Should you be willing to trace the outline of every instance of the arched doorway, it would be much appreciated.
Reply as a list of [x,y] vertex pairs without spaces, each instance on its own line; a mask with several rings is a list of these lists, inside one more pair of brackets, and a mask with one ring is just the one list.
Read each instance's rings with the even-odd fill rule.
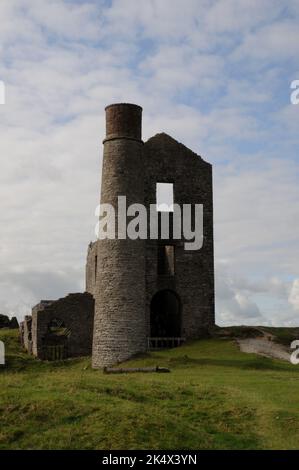
[[158,292],[153,296],[150,307],[150,322],[151,338],[177,338],[181,336],[181,305],[179,297],[174,291],[166,289]]

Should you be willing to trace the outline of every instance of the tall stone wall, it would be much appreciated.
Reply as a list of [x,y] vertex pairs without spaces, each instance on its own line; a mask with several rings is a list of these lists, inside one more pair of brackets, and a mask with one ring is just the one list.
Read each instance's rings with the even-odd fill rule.
[[24,340],[24,321],[22,321],[21,323],[20,321],[19,328],[19,337],[20,343],[23,348],[25,347]]
[[54,301],[41,302],[32,309],[32,350],[33,354],[41,359],[47,359],[47,349],[49,345],[48,339],[49,337],[49,326],[54,321],[63,326],[67,332],[66,348],[67,352],[66,357],[73,357],[90,355],[92,350],[92,339],[94,316],[94,300],[91,294],[87,293],[75,293]]
[[[214,266],[213,243],[213,207],[212,184],[212,166],[195,153],[166,134],[162,133],[149,139],[144,146],[145,190],[145,205],[149,208],[150,204],[156,204],[156,183],[173,183],[174,203],[180,204],[181,210],[184,204],[203,204],[203,245],[201,249],[196,251],[184,249],[185,238],[178,240],[171,238],[164,240],[146,240],[146,303],[147,335],[150,336],[150,319],[151,301],[156,293],[163,290],[169,290],[175,292],[179,297],[181,309],[181,336],[188,339],[200,337],[204,332],[212,327],[215,321],[214,302]],[[173,245],[175,256],[175,270],[174,275],[165,274],[159,275],[158,270],[158,248],[162,245]]]
[[32,353],[32,316],[28,315],[26,315],[24,319],[23,328],[23,344],[26,351],[30,354]]
[[[102,179],[101,204],[109,203],[114,206],[117,214],[117,196],[127,196],[127,206],[134,203],[144,203],[148,209],[151,204],[156,204],[156,183],[167,182],[174,184],[174,202],[180,205],[187,204],[203,204],[204,218],[204,236],[202,248],[198,251],[184,250],[184,240],[175,240],[171,237],[167,240],[152,240],[106,239],[97,241],[96,256],[92,245],[88,254],[87,273],[87,284],[89,292],[93,292],[95,299],[95,315],[92,363],[94,367],[102,367],[122,361],[146,349],[147,339],[151,333],[151,307],[154,296],[161,291],[172,291],[178,300],[180,312],[180,336],[187,338],[197,338],[214,325],[214,287],[212,166],[199,156],[166,134],[159,134],[149,139],[144,146],[141,137],[141,108],[135,105],[117,104],[106,107],[106,137],[104,141],[104,151]],[[158,252],[161,245],[173,245],[175,255],[175,271],[170,275],[158,274]],[[97,261],[96,281],[92,274],[95,256]]]

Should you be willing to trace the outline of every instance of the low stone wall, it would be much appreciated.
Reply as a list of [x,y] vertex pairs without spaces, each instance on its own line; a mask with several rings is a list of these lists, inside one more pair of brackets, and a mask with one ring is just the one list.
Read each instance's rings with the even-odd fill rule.
[[30,355],[31,353],[32,355],[32,316],[28,315],[26,315],[24,319],[23,330],[23,341],[24,347]]
[[[94,300],[91,294],[86,292],[70,294],[63,298],[53,301],[42,301],[32,309],[32,353],[40,359],[62,359],[67,357],[71,357],[91,355],[94,314]],[[56,329],[56,335],[51,332]]]
[[21,346],[24,348],[24,321],[22,321],[21,323],[20,321],[19,330],[19,337]]

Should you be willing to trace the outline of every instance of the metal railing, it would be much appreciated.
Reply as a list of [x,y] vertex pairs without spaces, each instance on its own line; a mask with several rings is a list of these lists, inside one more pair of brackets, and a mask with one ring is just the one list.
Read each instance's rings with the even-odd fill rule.
[[153,349],[157,349],[172,348],[180,346],[186,341],[186,339],[182,337],[148,337],[147,339],[148,345],[148,349],[152,350]]

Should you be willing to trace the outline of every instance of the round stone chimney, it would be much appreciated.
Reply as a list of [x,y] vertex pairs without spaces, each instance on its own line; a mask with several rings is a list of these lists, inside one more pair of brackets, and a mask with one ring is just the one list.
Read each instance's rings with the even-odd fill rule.
[[124,138],[136,140],[141,140],[142,128],[142,108],[136,104],[122,103],[117,103],[109,105],[105,108],[106,114],[106,136],[105,141],[117,138]]
[[[146,350],[145,292],[145,247],[144,240],[139,239],[135,240],[130,239],[126,236],[120,239],[116,236],[113,240],[106,238],[98,240],[97,245],[96,285],[94,290],[95,304],[95,310],[92,363],[94,368],[99,368],[115,364],[125,360],[135,354]],[[143,144],[141,137],[142,108],[134,104],[111,104],[106,107],[106,136],[104,143],[101,194],[101,204],[111,204],[114,208],[117,222],[119,214],[118,201],[119,196],[125,196],[127,207],[135,203],[144,204],[144,187]]]

